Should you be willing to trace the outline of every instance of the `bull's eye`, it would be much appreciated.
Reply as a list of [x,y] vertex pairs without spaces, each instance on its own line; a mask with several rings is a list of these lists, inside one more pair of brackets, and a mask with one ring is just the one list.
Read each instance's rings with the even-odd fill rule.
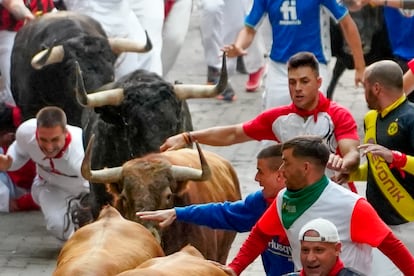
[[118,205],[117,203],[118,207],[118,208],[121,214],[125,214],[125,210],[127,210],[126,202],[127,204],[125,197],[121,195],[119,198]]
[[167,194],[166,198],[166,202],[167,204],[171,204],[173,200],[173,197],[172,193],[168,193],[170,194]]

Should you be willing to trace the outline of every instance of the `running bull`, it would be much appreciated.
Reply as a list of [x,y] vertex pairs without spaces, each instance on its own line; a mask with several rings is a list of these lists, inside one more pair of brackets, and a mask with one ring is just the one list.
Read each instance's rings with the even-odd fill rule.
[[[164,250],[167,255],[180,250],[185,245],[190,244],[197,248],[208,259],[225,263],[232,243],[235,237],[236,233],[229,231],[216,230],[192,224],[176,222],[161,231],[156,223],[147,221],[140,221],[134,214],[138,211],[155,210],[201,203],[213,202],[234,201],[241,198],[239,183],[235,170],[227,160],[211,152],[202,153],[197,143],[197,151],[192,149],[184,149],[159,153],[152,153],[145,156],[128,161],[123,166],[96,170],[91,170],[90,164],[91,160],[91,148],[94,139],[92,138],[86,150],[82,168],[82,175],[92,183],[117,183],[112,185],[111,192],[115,195],[113,204],[125,218],[136,221],[151,229],[161,242]],[[105,186],[102,184],[92,184],[97,185]]]
[[47,14],[27,24],[17,33],[12,51],[11,64],[11,88],[16,104],[21,109],[23,120],[34,117],[41,108],[48,105],[55,105],[60,107],[66,112],[69,124],[81,127],[82,114],[83,108],[78,104],[74,94],[75,72],[75,61],[79,61],[79,65],[85,76],[85,85],[88,90],[95,90],[114,79],[114,64],[119,54],[125,51],[140,52],[149,51],[152,47],[148,37],[146,45],[123,39],[109,39],[99,23],[86,15],[63,11]]
[[[144,70],[138,70],[127,75],[116,82],[107,85],[100,91],[87,91],[83,84],[83,75],[78,66],[77,69],[75,91],[80,104],[86,107],[89,113],[88,119],[84,127],[86,141],[88,141],[92,134],[96,135],[98,141],[93,145],[92,169],[99,169],[120,166],[130,159],[142,156],[150,152],[159,152],[160,145],[169,137],[175,134],[192,130],[191,116],[185,99],[194,98],[212,97],[223,91],[227,82],[226,60],[223,54],[223,70],[219,82],[215,85],[170,84],[157,75]],[[92,185],[89,203],[92,213],[92,217],[96,218],[102,206],[110,202],[111,198],[102,185]],[[82,219],[75,219],[82,226]]]

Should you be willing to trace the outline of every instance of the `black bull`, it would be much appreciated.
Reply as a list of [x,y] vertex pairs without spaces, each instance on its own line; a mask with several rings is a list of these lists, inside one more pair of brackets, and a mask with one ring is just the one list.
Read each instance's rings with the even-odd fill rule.
[[[227,76],[224,70],[225,76],[216,86],[178,85],[171,85],[155,74],[140,70],[135,71],[112,83],[114,76],[114,63],[118,55],[124,51],[144,52],[152,48],[148,39],[147,44],[127,43],[121,39],[108,39],[100,24],[89,16],[63,11],[45,15],[26,25],[17,33],[12,55],[12,90],[17,104],[22,110],[23,119],[34,117],[40,108],[49,105],[59,106],[66,112],[69,124],[81,126],[84,130],[87,141],[93,132],[97,137],[97,143],[93,150],[94,158],[92,165],[95,170],[105,167],[119,166],[130,159],[141,156],[149,152],[158,151],[161,144],[167,137],[186,130],[192,130],[191,117],[185,99],[195,97],[213,97],[223,90],[227,81]],[[85,93],[95,96],[105,94],[108,89],[121,90],[122,98],[118,94],[116,103],[106,103],[86,98]],[[94,203],[98,203],[94,213],[95,218],[98,214],[101,206],[109,201],[104,191],[92,192]],[[75,91],[84,92],[77,99]],[[193,91],[204,92],[201,96]]]
[[119,47],[119,42],[125,40],[117,39],[108,39],[100,24],[90,17],[75,13],[62,11],[47,14],[25,25],[16,35],[11,58],[11,89],[17,105],[21,109],[23,120],[34,117],[43,106],[54,105],[61,107],[67,114],[69,124],[81,127],[83,107],[78,104],[74,95],[75,71],[75,61],[79,62],[80,67],[84,74],[84,80],[87,91],[92,91],[109,82],[114,80],[114,64],[118,54],[124,51],[143,52],[152,49],[149,39],[147,45],[140,45],[132,42],[127,49]]
[[[159,152],[159,147],[168,137],[181,132],[192,130],[191,116],[185,99],[195,97],[210,97],[216,95],[226,87],[227,79],[226,63],[225,56],[223,56],[223,68],[220,80],[215,86],[209,85],[188,85],[180,84],[172,85],[157,75],[143,70],[138,70],[125,76],[118,81],[105,87],[107,90],[94,93],[87,93],[82,85],[82,75],[77,73],[76,89],[79,102],[85,106],[93,106],[95,111],[90,111],[84,130],[85,137],[88,141],[93,134],[97,137],[97,141],[93,146],[92,169],[101,169],[107,167],[119,167],[127,161],[150,152]],[[103,185],[91,185],[91,191],[88,205],[91,206],[93,219],[97,217],[102,206],[111,202],[112,198]],[[81,213],[75,208],[75,220],[82,226],[85,213]]]

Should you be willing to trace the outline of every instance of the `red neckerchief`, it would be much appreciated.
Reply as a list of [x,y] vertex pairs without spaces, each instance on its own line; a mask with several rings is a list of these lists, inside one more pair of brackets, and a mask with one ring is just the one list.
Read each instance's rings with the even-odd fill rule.
[[[328,276],[335,276],[344,268],[344,264],[343,263],[339,257],[337,257],[337,260],[334,266],[329,273]],[[300,276],[306,276],[306,275],[303,269],[300,272]]]
[[317,119],[318,113],[322,112],[326,112],[328,109],[330,104],[330,100],[326,98],[323,94],[319,92],[319,95],[318,104],[316,108],[310,111],[306,110],[300,109],[297,107],[292,103],[291,105],[293,112],[297,113],[299,116],[304,117],[308,117],[312,115],[314,116],[314,120],[316,123]]
[[164,18],[166,19],[168,16],[171,10],[173,5],[175,4],[176,0],[167,0],[165,1],[164,2]]
[[11,108],[12,112],[12,116],[13,124],[16,128],[21,124],[22,119],[21,112],[19,108],[19,107],[11,105],[6,103],[6,106],[10,108]]
[[[54,159],[61,158],[68,147],[71,141],[71,134],[67,130],[65,138],[65,143],[63,147],[58,153],[55,157],[53,157]],[[38,132],[36,129],[36,139],[38,142],[39,144],[38,136]],[[51,158],[45,157],[42,159],[53,159]]]
[[13,123],[16,128],[21,124],[22,120],[21,112],[19,108],[16,106],[14,106],[12,110],[13,122]]

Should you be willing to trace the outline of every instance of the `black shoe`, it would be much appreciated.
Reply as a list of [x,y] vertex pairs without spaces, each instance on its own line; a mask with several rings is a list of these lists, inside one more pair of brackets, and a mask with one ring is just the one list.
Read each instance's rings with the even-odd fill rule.
[[207,84],[211,84],[214,85],[218,83],[220,76],[220,69],[210,66],[208,66],[207,75]]
[[226,88],[225,89],[221,94],[216,97],[217,99],[226,101],[231,102],[235,100],[236,100],[235,92],[230,83],[228,83]]

